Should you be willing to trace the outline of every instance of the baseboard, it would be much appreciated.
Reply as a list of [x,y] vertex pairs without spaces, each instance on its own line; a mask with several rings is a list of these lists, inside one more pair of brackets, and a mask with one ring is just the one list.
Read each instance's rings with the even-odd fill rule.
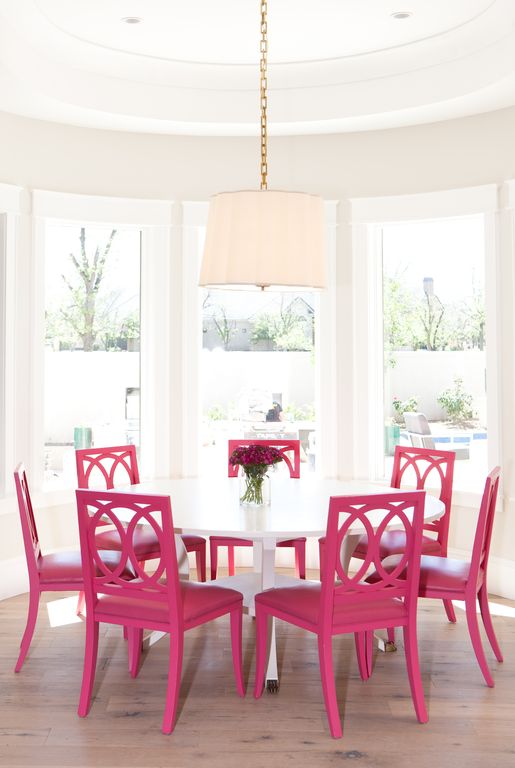
[[[515,561],[490,555],[488,569],[488,589],[489,593],[508,599],[515,600]],[[466,560],[470,558],[470,552],[454,549],[450,549],[448,552],[449,557]]]
[[29,586],[26,561],[24,556],[0,561],[0,600],[4,599],[28,592]]

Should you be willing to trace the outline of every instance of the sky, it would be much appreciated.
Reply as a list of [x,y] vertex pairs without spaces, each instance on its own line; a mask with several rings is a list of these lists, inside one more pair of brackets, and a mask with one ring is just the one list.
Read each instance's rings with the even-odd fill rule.
[[484,225],[482,216],[461,217],[462,218],[389,224],[383,227],[383,271],[390,276],[400,276],[418,295],[423,296],[423,277],[432,277],[434,281],[434,292],[443,303],[448,303],[458,301],[484,288]]
[[[70,294],[61,276],[65,274],[74,285],[77,281],[77,273],[68,255],[72,253],[80,259],[80,225],[50,223],[46,228],[45,253],[45,292],[47,308],[68,299]],[[135,229],[118,229],[107,260],[103,290],[120,292],[119,304],[127,307],[128,312],[138,307],[140,286],[140,231]],[[113,228],[108,226],[86,225],[86,250],[91,259],[97,245],[103,250]]]

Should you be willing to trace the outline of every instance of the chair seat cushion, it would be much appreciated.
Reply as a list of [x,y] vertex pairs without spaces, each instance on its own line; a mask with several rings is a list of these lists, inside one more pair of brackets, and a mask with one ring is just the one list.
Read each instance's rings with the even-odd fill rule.
[[[304,623],[315,626],[318,621],[321,593],[321,583],[306,583],[295,587],[274,588],[260,593],[255,596],[256,605],[263,605],[295,618]],[[346,626],[351,626],[371,620],[380,628],[391,619],[402,619],[407,616],[407,612],[402,601],[390,598],[381,598],[373,601],[363,601],[359,603],[341,603],[335,602],[333,625],[334,629]]]
[[[38,568],[41,584],[76,582],[79,589],[83,581],[81,551],[64,551],[41,556],[38,560]],[[114,570],[117,566],[120,560],[120,553],[111,551],[102,551],[102,559],[110,571]],[[134,578],[136,574],[129,564],[125,566],[123,577],[129,579]]]
[[[470,562],[443,557],[423,555],[421,561],[419,587],[419,597],[439,597],[441,593],[450,593],[463,592],[469,577],[470,567]],[[400,559],[401,555],[393,555],[382,560],[382,564],[387,572],[394,570]],[[378,580],[377,571],[375,571],[368,576],[366,580],[372,583]]]
[[[160,545],[156,533],[150,525],[138,525],[135,529],[133,540],[135,553],[138,559],[144,559],[148,558],[153,554],[160,555]],[[97,549],[117,551],[122,549],[118,530],[109,528],[110,530],[98,532],[95,537]]]
[[[252,546],[254,541],[235,537],[215,536],[211,536],[210,541],[216,546]],[[285,540],[277,543],[277,547],[293,547],[299,543],[306,543],[306,537],[300,537],[293,539]]]
[[[386,531],[381,538],[380,553],[381,559],[404,552],[406,545],[406,536],[404,531]],[[441,545],[436,539],[425,535],[422,538],[422,550],[423,554],[438,555],[441,553]],[[361,536],[352,556],[365,558],[368,547],[368,539],[366,534]]]
[[206,542],[205,538],[201,536],[195,535],[181,535],[181,538],[187,551],[189,551],[189,548],[196,549],[205,546]]
[[436,591],[442,592],[449,591],[464,591],[470,574],[470,562],[443,557],[437,557],[425,555],[421,558],[420,584],[419,591],[420,596],[425,596],[425,593]]
[[[196,622],[203,616],[212,612],[222,611],[243,602],[243,595],[239,592],[232,589],[196,582],[180,582],[184,621],[186,628],[191,624]],[[166,602],[152,600],[136,597],[121,597],[109,595],[99,595],[96,611],[106,616],[117,617],[133,617],[145,622],[167,623],[169,619],[168,606]]]
[[297,538],[281,541],[277,543],[277,547],[294,547],[299,544],[306,544],[306,537],[297,537]]
[[249,539],[240,538],[236,537],[220,536],[210,536],[210,543],[216,546],[253,546],[253,541]]

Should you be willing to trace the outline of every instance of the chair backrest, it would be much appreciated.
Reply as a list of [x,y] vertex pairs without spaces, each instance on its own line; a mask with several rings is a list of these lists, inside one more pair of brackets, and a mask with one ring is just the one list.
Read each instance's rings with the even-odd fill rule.
[[[143,598],[168,604],[170,621],[175,627],[183,614],[180,610],[180,590],[171,505],[169,496],[97,490],[76,490],[76,496],[85,593],[87,610],[94,610],[98,593],[130,599]],[[160,551],[155,561],[155,571],[147,573],[138,561],[134,548],[134,534],[138,524],[146,524],[151,526],[156,535]],[[97,528],[103,526],[106,518],[118,533],[120,545],[120,560],[113,569],[102,559],[102,551],[98,549],[96,538]],[[127,571],[136,573],[137,579],[127,581],[126,576]]]
[[435,449],[435,443],[431,435],[431,430],[426,417],[423,413],[405,412],[403,415],[406,429],[410,434],[410,438],[412,445],[421,447]]
[[479,579],[483,579],[486,574],[497,499],[500,476],[500,467],[496,466],[487,476],[476,527],[471,560],[470,572],[468,585],[473,592],[477,589]]
[[111,489],[122,484],[139,484],[139,475],[135,445],[125,445],[122,446],[81,449],[76,450],[76,460],[78,484],[78,488],[96,488]]
[[41,551],[37,529],[24,465],[21,462],[16,468],[14,472],[14,477],[21,524],[25,552],[30,582],[36,584],[39,580],[39,574],[37,564]]
[[[228,459],[229,459],[234,449],[251,445],[258,445],[269,446],[277,448],[281,454],[284,462],[288,468],[291,478],[300,478],[300,440],[296,439],[230,439],[228,442]],[[239,465],[232,465],[228,462],[228,477],[237,477],[239,470]]]
[[427,448],[420,448],[397,445],[395,450],[391,481],[391,487],[400,488],[404,485],[414,486],[418,490],[423,490],[430,486],[439,490],[439,497],[445,507],[444,514],[437,520],[424,525],[424,529],[435,531],[442,550],[442,554],[446,556],[452,500],[453,477],[455,458],[455,453],[451,451],[436,450]]
[[[322,625],[331,623],[335,605],[343,603],[375,601],[387,597],[403,599],[409,610],[415,609],[418,593],[425,495],[425,491],[404,491],[395,493],[374,494],[330,497],[325,546],[325,558],[322,579],[321,611],[319,619]],[[367,534],[367,553],[357,572],[348,574],[344,572],[340,556],[343,540],[349,532]],[[392,572],[386,572],[381,561],[381,540],[387,529],[394,526],[406,533],[406,545],[399,563]],[[375,569],[378,578],[372,583],[363,581],[370,566]]]

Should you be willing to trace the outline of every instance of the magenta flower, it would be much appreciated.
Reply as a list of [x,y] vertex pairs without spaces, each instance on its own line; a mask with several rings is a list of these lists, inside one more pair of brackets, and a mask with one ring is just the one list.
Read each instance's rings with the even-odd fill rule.
[[240,501],[259,504],[263,504],[263,481],[269,467],[283,460],[281,453],[277,448],[265,445],[251,444],[244,447],[235,448],[232,453],[229,459],[229,463],[234,466],[238,465],[243,468],[246,481],[246,490]]

